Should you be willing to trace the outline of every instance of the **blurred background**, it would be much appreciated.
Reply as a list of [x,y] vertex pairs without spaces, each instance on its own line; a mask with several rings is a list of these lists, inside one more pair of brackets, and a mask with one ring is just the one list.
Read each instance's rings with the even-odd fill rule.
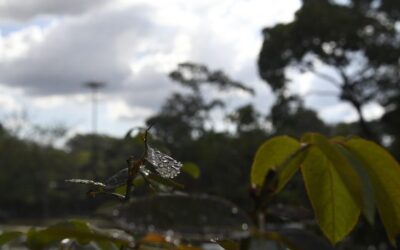
[[[158,144],[176,159],[197,164],[202,172],[198,180],[177,179],[185,184],[188,192],[203,192],[224,197],[249,210],[253,205],[249,195],[249,173],[253,157],[259,145],[272,135],[285,134],[296,137],[309,130],[329,135],[359,135],[383,145],[400,159],[400,3],[396,0],[305,0],[268,1],[256,0],[151,1],[131,0],[104,1],[75,0],[65,1],[41,0],[0,0],[0,223],[40,224],[52,219],[68,216],[88,216],[103,200],[87,199],[84,188],[67,186],[63,180],[73,178],[104,179],[125,166],[125,160],[131,155],[139,155],[142,145],[139,139],[125,140],[124,136],[130,128],[155,124],[151,132]],[[293,221],[299,210],[290,215],[291,207],[310,209],[300,176],[297,177],[276,201]],[[351,241],[377,246],[387,240],[379,222],[373,228],[361,222]]]

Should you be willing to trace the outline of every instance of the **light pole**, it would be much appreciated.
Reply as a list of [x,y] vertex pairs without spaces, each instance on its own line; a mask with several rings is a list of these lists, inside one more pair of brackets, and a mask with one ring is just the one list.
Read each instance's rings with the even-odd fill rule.
[[99,89],[105,87],[105,83],[92,81],[93,82],[88,82],[84,84],[85,86],[86,87],[90,89],[92,93],[91,102],[92,100],[92,131],[93,135],[96,135],[97,133],[97,107],[98,103],[97,98],[97,94]]
[[101,82],[90,81],[83,85],[91,90],[92,113],[92,154],[90,168],[94,178],[95,177],[97,176],[96,171],[96,167],[98,164],[98,152],[96,140],[97,140],[96,135],[97,137],[97,104],[98,106],[97,94],[99,89],[105,87],[105,83]]

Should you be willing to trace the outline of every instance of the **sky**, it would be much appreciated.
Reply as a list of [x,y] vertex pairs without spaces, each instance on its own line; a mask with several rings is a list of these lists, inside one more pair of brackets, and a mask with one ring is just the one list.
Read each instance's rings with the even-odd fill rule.
[[[262,41],[261,28],[292,21],[296,10],[300,7],[300,0],[275,1],[271,0],[167,0],[163,1],[123,0],[108,1],[76,0],[61,1],[49,0],[0,0],[0,121],[12,127],[17,114],[27,114],[29,122],[45,126],[60,124],[66,126],[71,134],[91,132],[91,102],[89,89],[84,87],[84,83],[90,81],[106,82],[106,86],[99,91],[98,132],[118,136],[123,135],[129,128],[144,124],[144,120],[157,112],[171,93],[183,90],[180,86],[168,79],[168,73],[180,63],[188,61],[202,63],[213,69],[221,69],[233,78],[256,90],[256,96],[250,96],[238,91],[220,93],[210,90],[207,95],[221,97],[228,104],[226,113],[243,104],[252,103],[262,113],[267,113],[274,101],[274,97],[266,83],[259,78],[256,64]],[[306,106],[317,110],[321,118],[328,122],[353,121],[357,119],[356,114],[348,104],[340,103],[336,98],[311,96],[306,98]],[[317,80],[310,74],[299,74],[294,71],[289,73],[293,80],[291,91],[304,95],[315,90]],[[379,116],[382,112],[381,108],[371,105],[366,115],[371,118]],[[327,84],[323,91],[331,88]]]

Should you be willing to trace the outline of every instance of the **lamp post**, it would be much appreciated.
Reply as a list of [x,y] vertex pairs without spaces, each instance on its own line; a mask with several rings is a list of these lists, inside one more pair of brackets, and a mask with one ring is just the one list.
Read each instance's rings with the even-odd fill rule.
[[91,81],[93,82],[88,82],[84,84],[85,86],[86,87],[90,89],[92,93],[91,102],[92,100],[92,131],[93,135],[96,135],[97,133],[97,107],[98,103],[97,98],[97,94],[99,89],[105,87],[105,83],[101,82],[97,82]]
[[91,91],[92,113],[92,154],[90,167],[93,177],[97,177],[96,171],[96,167],[98,163],[98,151],[96,139],[97,131],[97,116],[98,105],[97,94],[100,88],[101,88],[105,87],[105,83],[101,82],[92,81],[84,84],[84,86],[90,89]]

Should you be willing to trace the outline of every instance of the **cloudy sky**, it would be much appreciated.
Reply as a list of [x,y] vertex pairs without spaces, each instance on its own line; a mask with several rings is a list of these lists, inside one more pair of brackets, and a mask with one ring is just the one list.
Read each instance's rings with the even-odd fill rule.
[[[168,79],[167,73],[180,62],[189,61],[203,63],[214,69],[222,69],[233,78],[243,82],[257,91],[256,97],[251,97],[239,92],[224,93],[223,98],[228,104],[228,110],[245,103],[253,103],[261,112],[266,113],[274,100],[269,88],[258,77],[256,63],[262,40],[260,31],[264,27],[292,20],[294,13],[300,6],[300,0],[275,1],[271,0],[198,0],[192,1],[178,0],[156,1],[134,0],[97,1],[87,0],[0,0],[0,121],[4,122],[18,112],[26,111],[31,122],[41,124],[64,124],[73,132],[89,132],[91,128],[90,119],[90,93],[82,84],[88,81],[102,81],[108,84],[100,93],[99,120],[99,132],[122,136],[130,127],[143,124],[144,119],[157,111],[168,96],[174,91],[180,91],[179,86]],[[335,98],[312,97],[307,99],[307,105],[316,109],[324,120],[331,122],[356,119],[355,113],[345,104],[338,105]],[[313,89],[314,77],[306,74],[301,76],[292,73],[294,80],[292,90],[304,94]],[[370,113],[380,113],[372,108]]]

